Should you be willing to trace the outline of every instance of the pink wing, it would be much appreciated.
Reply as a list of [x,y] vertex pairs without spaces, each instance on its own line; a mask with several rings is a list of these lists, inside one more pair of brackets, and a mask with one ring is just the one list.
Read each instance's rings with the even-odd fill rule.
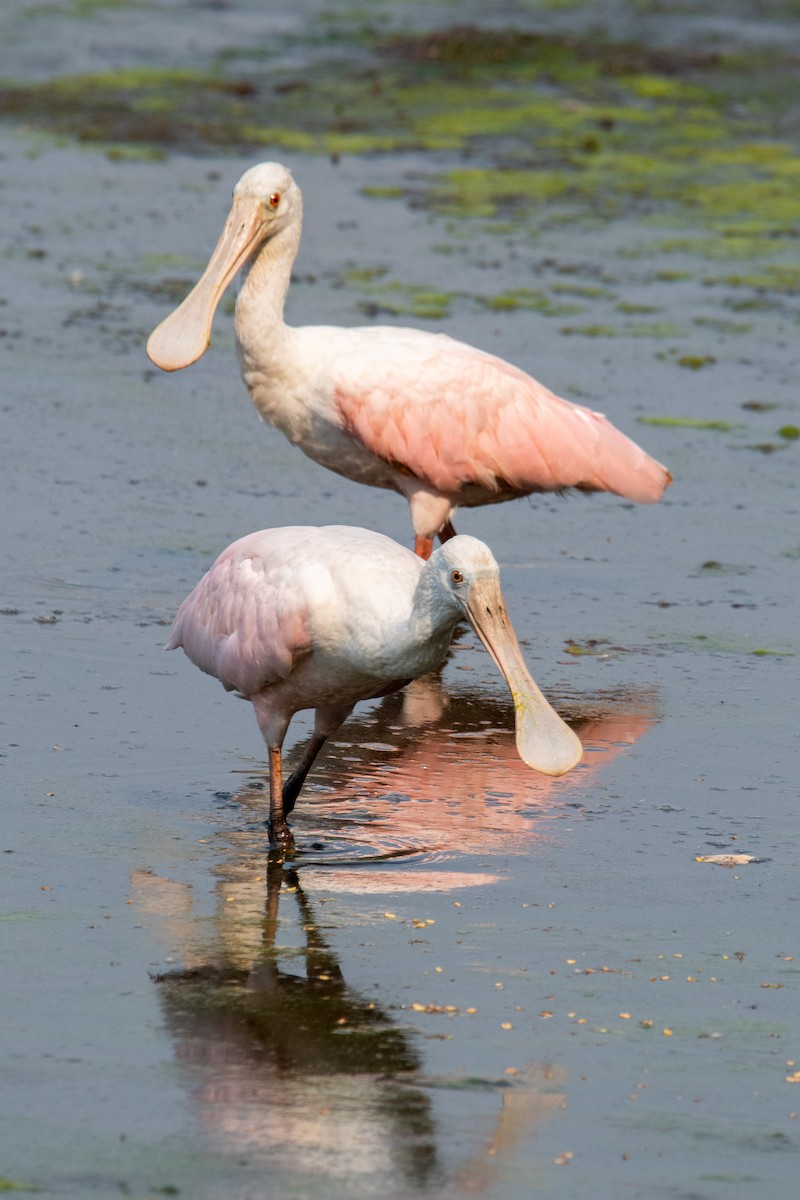
[[358,353],[335,365],[335,400],[345,428],[379,458],[401,467],[445,494],[456,494],[467,485],[479,485],[490,491],[548,491],[571,487],[612,492],[640,502],[657,501],[671,480],[670,473],[612,425],[603,415],[561,399],[522,371],[496,357],[448,337],[410,330],[378,329],[362,330]]
[[165,649],[183,648],[190,660],[202,670],[218,678],[228,690],[236,690],[248,698],[269,684],[288,677],[298,659],[308,653],[311,645],[306,602],[300,589],[293,585],[294,569],[290,560],[298,541],[296,529],[286,528],[247,535],[227,548],[180,606]]

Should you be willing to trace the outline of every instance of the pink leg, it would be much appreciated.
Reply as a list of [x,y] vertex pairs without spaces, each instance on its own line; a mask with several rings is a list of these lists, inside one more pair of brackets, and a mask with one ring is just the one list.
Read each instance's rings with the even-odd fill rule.
[[270,845],[291,849],[294,845],[294,840],[286,822],[284,807],[282,777],[282,763],[280,746],[270,746],[269,751],[270,779],[270,806],[269,835]]
[[420,535],[416,535],[414,551],[416,555],[426,561],[429,559],[433,549],[433,538]]

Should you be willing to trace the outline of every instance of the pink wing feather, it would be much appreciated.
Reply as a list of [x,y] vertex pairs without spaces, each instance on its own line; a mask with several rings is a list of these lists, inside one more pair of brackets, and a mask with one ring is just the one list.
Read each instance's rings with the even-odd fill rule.
[[443,335],[431,335],[420,331],[372,329],[375,364],[366,364],[360,345],[357,372],[340,359],[335,372],[335,400],[346,430],[376,456],[401,467],[445,494],[457,494],[462,488],[476,484],[494,492],[512,489],[522,493],[570,488],[609,491],[643,503],[658,501],[671,479],[669,472],[611,424],[603,415],[562,399],[509,363]]
[[203,671],[218,678],[228,690],[235,690],[248,697],[290,674],[298,659],[311,649],[308,614],[301,591],[294,584],[290,558],[296,531],[292,529],[267,530],[246,536],[227,548],[180,606],[165,649],[182,646],[189,659]]

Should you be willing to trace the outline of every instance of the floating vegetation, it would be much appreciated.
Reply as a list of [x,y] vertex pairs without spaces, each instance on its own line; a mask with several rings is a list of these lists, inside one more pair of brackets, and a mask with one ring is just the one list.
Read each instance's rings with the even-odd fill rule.
[[758,412],[768,412],[773,411],[778,408],[777,402],[757,401],[746,401],[741,404],[742,410]]
[[585,305],[555,300],[544,292],[525,288],[520,288],[490,296],[477,296],[478,301],[490,309],[496,311],[512,311],[518,309],[533,311],[551,317],[577,314],[585,311]]
[[616,305],[617,311],[624,314],[629,315],[641,314],[639,315],[652,314],[661,311],[659,306],[644,304],[639,304],[628,302],[621,302]]
[[[461,25],[397,37],[353,23],[353,14],[329,10],[308,49],[312,63],[302,73],[281,64],[282,43],[272,41],[235,47],[192,67],[132,69],[41,80],[0,80],[0,116],[101,147],[114,156],[219,149],[241,155],[284,150],[337,155],[394,151],[481,151],[481,163],[433,172],[416,186],[416,198],[458,216],[538,224],[569,219],[603,221],[630,214],[662,221],[671,214],[706,231],[693,237],[677,236],[660,249],[722,259],[782,254],[800,232],[800,160],[782,119],[800,101],[800,84],[789,54],[747,59],[694,48],[663,48],[591,37]],[[759,283],[746,275],[728,285],[796,290],[800,263],[767,271]],[[407,189],[375,185],[368,195],[401,197]],[[335,51],[345,43],[353,52],[344,57]]]
[[679,356],[676,360],[678,366],[693,370],[698,370],[717,362],[716,357],[709,355],[687,354]]
[[729,432],[741,426],[724,420],[669,416],[646,416],[637,418],[639,422],[646,425],[663,427],[686,428],[719,432]]
[[722,576],[731,576],[747,574],[753,569],[739,564],[724,563],[717,560],[707,560],[701,564],[700,569],[705,572],[710,572]]
[[736,654],[762,658],[773,657],[778,658],[795,656],[793,650],[762,647],[754,647],[702,634],[697,634],[690,638],[687,643],[690,648],[701,649],[714,653]]
[[685,336],[686,329],[675,322],[663,322],[635,323],[624,327],[623,332],[630,336],[645,338],[673,339]]
[[612,652],[620,652],[625,648],[611,644],[608,640],[598,639],[588,639],[583,642],[573,639],[568,639],[565,644],[565,652],[574,657],[588,656],[600,658],[609,658]]
[[615,299],[615,293],[609,289],[598,285],[588,285],[572,283],[559,283],[553,284],[550,290],[555,294],[572,295],[586,299]]
[[698,326],[712,330],[721,334],[739,335],[748,333],[752,328],[751,324],[744,322],[739,322],[727,319],[708,316],[699,316],[692,319],[693,323]]
[[617,336],[619,331],[613,327],[600,324],[594,324],[583,326],[574,326],[570,325],[562,327],[559,332],[566,336],[603,337],[612,338]]
[[769,291],[790,294],[800,293],[800,261],[796,264],[767,264],[760,270],[748,273],[732,273],[721,276],[715,276],[704,279],[704,284],[708,287],[722,285],[732,288],[748,288],[758,291]]
[[374,319],[382,315],[403,316],[412,316],[419,319],[439,320],[449,315],[455,294],[438,291],[421,285],[405,284],[395,281],[383,285],[367,284],[362,290],[367,291],[367,298],[358,302],[357,308],[367,316]]

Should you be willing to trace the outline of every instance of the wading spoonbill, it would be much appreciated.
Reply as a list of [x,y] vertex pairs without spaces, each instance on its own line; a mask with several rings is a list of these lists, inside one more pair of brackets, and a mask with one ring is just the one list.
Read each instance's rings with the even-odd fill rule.
[[[251,702],[270,757],[270,842],[290,847],[293,839],[286,822],[312,764],[325,741],[349,715],[358,701],[385,695],[438,667],[444,661],[456,624],[466,616],[505,677],[514,701],[517,750],[529,767],[558,777],[576,765],[582,754],[581,741],[549,705],[527,670],[501,594],[498,565],[486,545],[470,536],[455,536],[425,561],[380,533],[349,527],[283,527],[250,534],[225,549],[178,610],[166,648],[182,647],[192,663]],[[315,709],[314,733],[295,773],[283,784],[281,748],[292,716],[302,709]]]

